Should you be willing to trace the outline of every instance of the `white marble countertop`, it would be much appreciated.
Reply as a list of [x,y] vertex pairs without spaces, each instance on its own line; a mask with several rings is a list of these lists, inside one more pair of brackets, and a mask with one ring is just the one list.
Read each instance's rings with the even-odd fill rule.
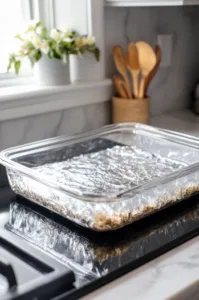
[[[174,300],[199,300],[199,236],[193,239],[157,258],[135,270],[129,273],[83,298],[85,300],[95,299],[96,300],[103,300],[110,299],[119,300],[123,299],[128,300],[161,300],[165,299]],[[162,115],[152,118],[152,125],[167,129],[181,132],[199,137],[199,117],[188,110],[184,110]]]
[[199,115],[195,114],[191,111],[187,110],[182,110],[180,111],[176,111],[172,113],[165,114],[158,116],[152,118],[151,125],[155,126],[156,127],[164,128],[170,130],[181,132],[186,134],[193,135],[199,137]]

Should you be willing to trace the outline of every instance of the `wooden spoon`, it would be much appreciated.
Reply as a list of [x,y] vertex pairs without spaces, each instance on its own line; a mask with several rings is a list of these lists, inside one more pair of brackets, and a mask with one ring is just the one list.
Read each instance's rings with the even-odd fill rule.
[[155,66],[157,61],[155,53],[151,46],[146,43],[141,41],[136,43],[136,46],[138,50],[138,52],[140,67],[142,75],[141,84],[140,82],[139,97],[141,99],[143,99],[145,95],[144,96],[145,87],[145,83],[148,76]]
[[119,75],[115,75],[113,78],[115,87],[116,87],[116,89],[121,98],[129,99],[128,98],[128,94],[127,89],[128,89],[125,82],[123,81]]
[[135,44],[131,42],[128,46],[128,50],[127,63],[128,68],[131,74],[133,83],[134,93],[135,98],[138,98],[139,94],[138,79],[138,78],[140,71],[140,67],[138,55],[138,51],[136,46]]
[[122,52],[122,48],[119,46],[115,46],[112,53],[115,64],[118,71],[122,76],[127,87],[127,92],[129,100],[130,99],[132,98],[132,95],[129,81],[127,73],[127,69],[125,60]]
[[148,76],[146,80],[145,87],[145,95],[147,95],[147,92],[149,85],[155,76],[158,70],[161,60],[161,49],[159,45],[156,45],[155,49],[156,59],[157,59],[155,67],[153,69]]

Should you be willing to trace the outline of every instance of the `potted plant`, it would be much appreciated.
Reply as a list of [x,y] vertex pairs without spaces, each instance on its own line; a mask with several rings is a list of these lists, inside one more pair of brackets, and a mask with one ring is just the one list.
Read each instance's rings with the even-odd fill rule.
[[[99,49],[90,41],[92,37],[80,36],[75,31],[69,30],[61,30],[54,28],[49,31],[39,22],[32,21],[22,34],[18,34],[14,37],[19,41],[19,47],[16,53],[10,54],[8,68],[8,72],[13,66],[17,75],[18,74],[23,60],[27,57],[30,61],[33,68],[34,66],[34,74],[38,83],[41,85],[62,85],[70,83],[69,64],[69,55],[73,55],[82,54],[86,52],[93,52],[96,58],[99,59]],[[83,40],[88,42],[84,42],[84,47],[78,42]]]
[[70,75],[71,81],[72,83],[79,82],[85,82],[95,80],[99,80],[98,75],[98,64],[100,57],[100,51],[96,45],[95,38],[96,37],[86,35],[80,36],[76,34],[76,36],[74,40],[74,47],[73,47],[71,55],[69,56],[70,66]]

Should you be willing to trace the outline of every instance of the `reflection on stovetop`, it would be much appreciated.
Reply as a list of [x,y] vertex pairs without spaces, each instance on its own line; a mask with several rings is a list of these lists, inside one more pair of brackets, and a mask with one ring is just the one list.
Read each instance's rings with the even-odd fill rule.
[[0,274],[0,297],[2,295],[7,291],[8,287],[8,283],[5,277]]
[[108,233],[100,233],[92,232],[76,226],[69,222],[66,225],[62,218],[56,217],[51,213],[47,213],[46,210],[33,205],[26,205],[29,203],[19,199],[11,203],[9,220],[6,224],[6,229],[18,235],[49,253],[68,266],[76,272],[77,276],[77,286],[81,286],[97,278],[99,278],[121,267],[131,263],[157,249],[165,246],[188,233],[190,231],[199,228],[199,206],[197,199],[193,199],[189,200],[189,205],[185,202],[174,207],[117,231]]

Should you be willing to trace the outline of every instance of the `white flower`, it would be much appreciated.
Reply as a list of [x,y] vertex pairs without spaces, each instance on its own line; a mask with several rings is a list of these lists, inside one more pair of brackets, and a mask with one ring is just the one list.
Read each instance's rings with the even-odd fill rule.
[[82,37],[78,37],[75,39],[75,43],[78,48],[80,48],[86,46],[90,46],[95,44],[95,37],[89,36],[84,36]]
[[57,42],[60,42],[62,39],[63,33],[60,31],[54,28],[55,29],[52,29],[50,33],[50,37]]
[[87,37],[82,37],[82,42],[83,46],[86,46],[87,44]]
[[22,39],[26,42],[33,42],[31,41],[35,38],[36,34],[35,32],[25,32],[27,33],[21,34]]
[[78,37],[75,39],[75,43],[78,48],[80,48],[84,46],[85,45],[84,40],[85,38]]
[[71,29],[66,29],[64,30],[66,37],[67,35],[67,37],[72,35],[73,34],[73,30]]
[[69,37],[73,34],[73,30],[71,29],[66,28],[65,26],[60,26],[59,29],[59,31],[64,35],[62,36]]
[[95,43],[95,37],[91,36],[88,36],[86,39],[86,44],[89,45],[94,45]]
[[49,50],[49,46],[47,42],[45,42],[45,41],[41,43],[41,48],[40,46],[41,51],[45,54],[47,54]]
[[40,37],[36,34],[34,36],[33,34],[31,41],[33,45],[36,49],[40,49],[42,44],[42,41]]
[[36,49],[40,49],[43,53],[47,54],[49,50],[49,46],[47,41],[43,41],[40,37],[40,36],[36,34],[35,33],[32,37],[31,41],[33,45]]
[[17,55],[20,56],[25,56],[28,52],[28,48],[26,44],[21,44],[17,52]]
[[30,32],[35,31],[36,27],[36,24],[39,22],[35,20],[33,20],[29,21],[29,23],[27,24],[27,28],[25,32],[26,33]]
[[[42,34],[42,27],[40,25],[38,28],[37,26],[36,33],[40,35]],[[33,30],[33,32],[34,32],[34,31]]]
[[68,37],[67,37],[63,39],[63,41],[67,42],[71,43],[69,42],[72,42],[73,39],[72,39]]

